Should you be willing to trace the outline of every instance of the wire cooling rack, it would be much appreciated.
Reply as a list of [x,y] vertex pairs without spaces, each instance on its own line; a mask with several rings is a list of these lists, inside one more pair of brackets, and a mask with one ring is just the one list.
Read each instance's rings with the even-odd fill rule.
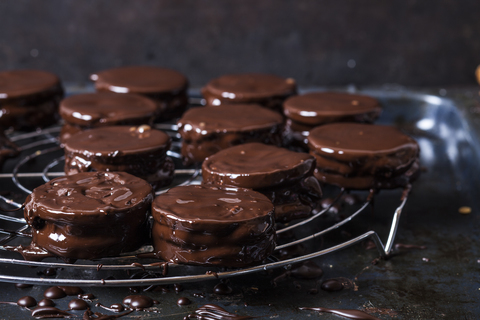
[[[22,202],[16,198],[24,199],[33,188],[55,177],[64,175],[63,171],[64,155],[57,138],[61,126],[55,126],[30,133],[18,134],[11,134],[10,138],[20,147],[22,154],[9,173],[0,173],[0,181],[4,187],[8,181],[12,186],[9,194],[1,194],[0,198],[5,202],[0,206],[5,209],[0,215],[0,227],[0,281],[9,282],[48,285],[107,286],[144,286],[201,281],[215,278],[219,279],[265,271],[281,267],[288,268],[294,264],[325,255],[348,247],[368,239],[373,240],[381,256],[386,258],[391,252],[401,214],[406,202],[410,188],[406,188],[401,197],[399,206],[394,210],[388,238],[384,244],[377,233],[372,230],[346,241],[321,250],[314,250],[297,257],[281,260],[272,255],[265,263],[246,268],[236,269],[221,269],[187,266],[163,263],[153,259],[143,259],[138,257],[153,250],[151,246],[144,246],[138,251],[117,257],[111,257],[93,261],[80,260],[73,264],[66,263],[50,258],[45,261],[25,261],[16,253],[6,250],[6,246],[14,246],[20,244],[28,244],[31,237],[28,225],[23,217]],[[347,224],[367,209],[372,201],[375,192],[371,191],[366,199],[341,220],[321,230],[276,246],[276,252],[319,238]],[[344,193],[344,189],[339,191],[330,204],[307,219],[288,225],[280,225],[276,233],[281,236],[317,222],[319,217],[328,216],[331,209]],[[174,185],[182,185],[200,183],[201,179],[199,168],[182,168],[180,163],[180,169],[176,169]],[[156,124],[157,128],[165,131],[173,138],[172,150],[167,153],[179,164],[180,137],[174,124]],[[56,278],[45,278],[32,271],[31,267],[58,268],[64,271]],[[130,271],[140,268],[147,275],[140,278],[130,278],[125,270]],[[105,272],[115,273],[115,278],[107,277]],[[157,191],[157,194],[164,193],[168,188]],[[13,212],[6,211],[16,208],[20,210]]]

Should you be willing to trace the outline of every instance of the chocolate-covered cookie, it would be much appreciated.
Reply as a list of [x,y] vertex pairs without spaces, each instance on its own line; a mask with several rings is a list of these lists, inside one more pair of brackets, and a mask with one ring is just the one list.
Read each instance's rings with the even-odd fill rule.
[[404,187],[414,180],[419,175],[419,146],[417,142],[397,129],[390,126],[349,123],[335,123],[317,127],[309,132],[308,143],[310,153],[317,159],[317,167],[314,173],[315,177],[321,182],[351,189],[374,189]]
[[203,183],[250,188],[267,196],[274,204],[276,221],[289,221],[293,219],[309,216],[314,209],[318,207],[321,196],[321,189],[317,180],[313,175],[315,167],[315,157],[306,153],[294,152],[286,149],[259,143],[249,143],[232,147],[221,151],[209,157],[203,162],[202,169]]
[[381,112],[381,105],[375,98],[363,95],[335,92],[314,92],[291,97],[284,102],[283,107],[284,114],[287,118],[285,129],[286,133],[291,142],[307,148],[307,138],[310,130],[319,125],[336,122],[347,122],[370,123],[377,119]]
[[35,251],[40,257],[44,255],[43,250],[50,254],[70,260],[81,259],[93,259],[113,256],[139,248],[146,240],[149,234],[147,219],[153,198],[152,188],[146,181],[123,172],[85,172],[74,175],[56,178],[35,189],[27,198],[25,204],[24,215],[27,222],[32,228],[32,242],[31,247],[38,249],[27,251],[26,258],[35,259]]
[[273,252],[276,238],[274,219],[273,215],[274,207],[270,200],[262,194],[249,189],[220,186],[191,186],[175,187],[155,198],[152,208],[152,213],[154,220],[152,235],[154,250],[157,257],[167,261],[178,263],[210,266],[241,267],[260,262],[266,258]]
[[150,66],[127,66],[104,70],[91,75],[91,79],[95,82],[96,91],[108,91],[118,93],[135,93],[147,96],[157,102],[158,108],[157,121],[164,121],[179,117],[185,110],[188,103],[187,91],[188,87],[188,79],[182,74],[174,70]]
[[281,145],[281,133],[283,125],[283,120],[281,115],[271,110],[255,105],[239,104],[228,108],[220,106],[214,106],[194,108],[187,111],[178,122],[178,129],[183,139],[181,153],[186,164],[198,163],[202,162],[205,158],[219,151],[232,146],[249,142],[262,142],[268,144]]
[[146,125],[137,127],[125,126],[113,126],[96,128],[80,132],[74,135],[65,142],[65,173],[69,175],[81,172],[96,171],[124,171],[146,180],[156,188],[168,185],[173,180],[174,168],[173,161],[166,154],[171,144],[171,139],[167,134],[159,130],[153,129]]
[[225,75],[212,80],[202,89],[202,93],[205,98],[208,105],[216,105],[238,103],[255,103],[274,110],[281,111],[282,104],[285,99],[296,94],[297,90],[295,80],[291,78],[283,78],[278,76],[267,74],[248,73],[244,74],[235,74]]
[[65,123],[60,134],[60,141],[64,141],[77,132],[96,127],[114,125],[141,125],[143,124],[152,125],[157,111],[157,104],[152,100],[146,97],[135,94],[123,94],[121,95],[109,92],[102,92],[98,93],[90,93],[74,95],[68,97],[60,102],[59,112]]
[[35,70],[14,70],[0,72],[0,108],[2,112],[0,114],[0,127],[7,128],[11,127],[18,130],[29,130],[54,124],[58,121],[58,105],[63,96],[64,92],[59,79],[56,75],[45,71]]

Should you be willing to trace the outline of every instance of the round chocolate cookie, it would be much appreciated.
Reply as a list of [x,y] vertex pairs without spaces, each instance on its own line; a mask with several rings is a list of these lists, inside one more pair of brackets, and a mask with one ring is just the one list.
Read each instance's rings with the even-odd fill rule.
[[141,125],[143,124],[152,125],[157,111],[157,105],[153,100],[137,94],[123,94],[121,95],[109,92],[102,92],[100,93],[90,93],[74,95],[62,100],[60,104],[59,112],[65,123],[60,134],[60,141],[63,142],[77,132],[95,127],[115,125]]
[[154,220],[152,235],[154,250],[158,258],[176,263],[211,266],[236,267],[242,267],[255,263],[261,262],[273,252],[276,239],[275,226],[273,214],[274,206],[267,197],[249,189],[219,186],[191,186],[175,187],[155,198],[152,207],[152,213]]
[[404,187],[414,180],[419,175],[419,146],[417,142],[394,127],[389,126],[349,123],[335,123],[317,127],[309,132],[308,143],[310,153],[317,159],[317,167],[314,174],[320,182],[331,184],[350,189],[374,189]]
[[147,240],[149,234],[147,219],[153,198],[152,188],[146,181],[123,172],[87,172],[69,176],[59,177],[35,189],[27,198],[25,204],[24,215],[27,222],[32,229],[32,247],[43,249],[49,253],[67,259],[94,259],[116,255],[137,249]]
[[254,103],[259,104],[265,107],[281,111],[283,101],[290,96],[295,95],[297,91],[295,80],[290,78],[285,79],[274,75],[266,74],[246,73],[248,74],[237,74],[225,75],[212,80],[202,89],[202,93],[206,101],[207,105],[216,105],[236,103]]
[[65,142],[65,173],[69,175],[81,172],[96,171],[124,171],[146,180],[156,188],[168,185],[173,180],[174,166],[173,162],[166,154],[171,144],[171,139],[167,134],[159,130],[153,129],[146,125],[137,127],[119,126],[100,127],[80,132],[74,135]]
[[307,153],[294,152],[286,149],[259,143],[249,143],[232,147],[221,151],[205,159],[202,166],[202,177],[205,184],[227,185],[246,188],[251,188],[267,196],[274,204],[276,221],[289,221],[293,219],[309,216],[314,209],[318,207],[321,196],[321,189],[317,180],[313,175],[315,167],[315,158]]
[[178,130],[183,139],[181,153],[185,164],[189,164],[202,162],[205,158],[219,151],[232,146],[250,142],[262,142],[268,144],[281,145],[281,134],[283,123],[282,116],[276,112],[256,105],[247,105],[239,104],[234,107],[228,108],[220,106],[214,106],[194,108],[188,110],[178,122]]
[[58,105],[63,96],[64,92],[59,79],[56,75],[45,71],[35,70],[14,70],[0,72],[0,108],[2,112],[0,114],[0,127],[6,128],[11,127],[17,130],[29,130],[54,124],[58,121]]
[[118,93],[135,93],[144,95],[156,101],[158,110],[156,121],[163,121],[173,119],[181,116],[185,110],[188,103],[187,91],[188,87],[188,80],[184,75],[174,70],[150,66],[129,66],[105,70],[92,75],[91,78],[95,83],[96,91],[108,91]]
[[290,139],[292,143],[296,143],[306,148],[307,144],[307,138],[310,130],[319,125],[336,122],[347,122],[370,123],[377,119],[381,112],[381,104],[374,98],[363,95],[335,92],[314,92],[292,97],[291,97],[284,102],[283,107],[284,114],[287,118],[285,129],[286,134]]

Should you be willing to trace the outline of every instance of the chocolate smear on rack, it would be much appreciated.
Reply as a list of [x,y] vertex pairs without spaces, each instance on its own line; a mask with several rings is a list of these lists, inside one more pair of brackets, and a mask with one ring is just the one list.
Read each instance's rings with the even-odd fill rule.
[[144,265],[136,262],[133,262],[131,265],[131,266],[141,268],[144,272],[145,270],[145,269]]
[[39,301],[38,304],[39,307],[54,307],[55,305],[54,301],[50,299],[43,299]]
[[147,296],[141,295],[131,295],[124,298],[123,303],[133,309],[138,310],[142,310],[142,309],[151,307],[154,303],[153,299]]
[[218,279],[218,275],[217,272],[213,271],[209,271],[211,270],[207,271],[206,270],[206,275],[212,275],[216,278]]
[[190,314],[185,317],[184,316],[184,320],[194,319],[209,320],[235,320],[254,319],[250,316],[242,316],[228,312],[228,311],[216,305],[211,304],[207,304],[196,309],[194,314]]
[[45,290],[44,295],[45,298],[52,299],[59,299],[65,297],[66,295],[65,291],[60,288],[56,286],[52,287],[51,287]]
[[339,280],[335,279],[328,279],[321,284],[321,289],[325,291],[331,292],[338,291],[342,290],[344,287],[342,283]]
[[311,308],[305,307],[301,307],[300,310],[311,310],[321,312],[330,313],[342,316],[350,319],[367,320],[382,320],[364,312],[359,310],[341,309],[331,309],[319,307]]
[[33,310],[31,315],[36,318],[41,318],[39,319],[48,318],[69,318],[75,316],[67,312],[54,307],[37,307],[37,308]]
[[74,299],[70,301],[68,306],[70,310],[87,310],[89,307],[88,303],[81,299]]
[[33,306],[37,305],[37,302],[33,297],[29,296],[24,296],[18,300],[16,304],[19,306],[27,308],[33,307]]
[[177,305],[187,305],[191,304],[191,300],[186,297],[180,297],[177,301]]

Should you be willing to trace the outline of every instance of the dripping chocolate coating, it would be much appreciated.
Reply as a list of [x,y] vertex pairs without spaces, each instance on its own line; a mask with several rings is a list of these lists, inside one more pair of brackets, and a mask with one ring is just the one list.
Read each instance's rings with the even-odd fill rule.
[[265,107],[281,111],[281,107],[284,100],[290,96],[295,95],[297,91],[295,80],[290,78],[286,79],[275,75],[254,73],[247,73],[245,74],[235,74],[225,75],[212,80],[202,89],[202,93],[208,105],[216,105],[238,103],[254,103],[259,104]]
[[312,176],[315,168],[315,158],[309,154],[290,151],[286,149],[259,143],[247,143],[220,151],[206,159],[202,165],[203,183],[208,184],[228,185],[246,188],[251,188],[267,196],[274,203],[276,221],[285,221],[308,216],[318,205],[321,195],[321,189],[317,180]]
[[179,132],[183,138],[181,153],[185,163],[188,164],[201,162],[207,157],[229,147],[250,142],[260,142],[280,146],[282,142],[281,137],[282,126],[283,120],[281,115],[271,110],[255,105],[248,105],[240,104],[230,108],[225,108],[221,106],[217,106],[194,108],[187,111],[177,123]]
[[302,147],[307,149],[307,144],[306,140],[310,131],[316,126],[328,123],[339,122],[373,123],[377,119],[380,114],[382,109],[379,101],[372,97],[362,95],[337,92],[313,92],[288,98],[283,105],[283,113],[287,118],[285,126],[285,135],[288,142]]
[[386,126],[350,123],[337,123],[320,126],[312,130],[308,138],[310,153],[316,158],[317,166],[314,175],[321,182],[351,189],[391,188],[404,187],[414,180],[419,175],[419,147],[417,142],[394,127]]
[[152,206],[152,214],[154,218],[152,233],[154,249],[158,258],[176,263],[233,267],[241,267],[262,261],[271,254],[274,248],[276,239],[274,219],[273,214],[274,208],[270,200],[262,194],[249,189],[218,186],[191,186],[174,187],[156,198]]
[[170,184],[173,179],[174,169],[173,161],[166,154],[171,144],[171,139],[166,133],[146,126],[133,127],[127,126],[112,126],[108,127],[101,127],[77,133],[65,142],[65,174],[70,175],[81,172],[96,171],[123,171],[144,179],[157,188]]
[[55,123],[58,119],[58,105],[64,94],[62,86],[58,77],[51,73],[39,70],[12,70],[0,72],[0,108],[2,112],[0,116],[0,126],[5,128],[12,127],[15,129],[30,130],[39,127],[44,127]]
[[68,97],[60,102],[59,113],[65,123],[60,134],[60,141],[64,141],[77,132],[95,127],[115,125],[141,125],[143,124],[152,125],[157,112],[157,105],[153,100],[137,94],[117,94],[109,92],[99,92],[74,95]]
[[108,256],[115,256],[122,252],[134,250],[141,246],[148,235],[147,220],[148,213],[153,197],[152,188],[147,182],[124,172],[86,172],[70,176],[59,177],[35,189],[27,198],[25,204],[24,215],[27,222],[32,228],[32,243],[54,255],[64,258],[75,259],[93,259]]
[[143,95],[156,101],[157,103],[157,121],[164,121],[179,117],[185,110],[188,103],[187,91],[189,83],[186,77],[182,74],[174,70],[149,66],[128,66],[104,70],[90,76],[95,83],[96,91],[101,92],[108,91],[118,93],[135,93]]

